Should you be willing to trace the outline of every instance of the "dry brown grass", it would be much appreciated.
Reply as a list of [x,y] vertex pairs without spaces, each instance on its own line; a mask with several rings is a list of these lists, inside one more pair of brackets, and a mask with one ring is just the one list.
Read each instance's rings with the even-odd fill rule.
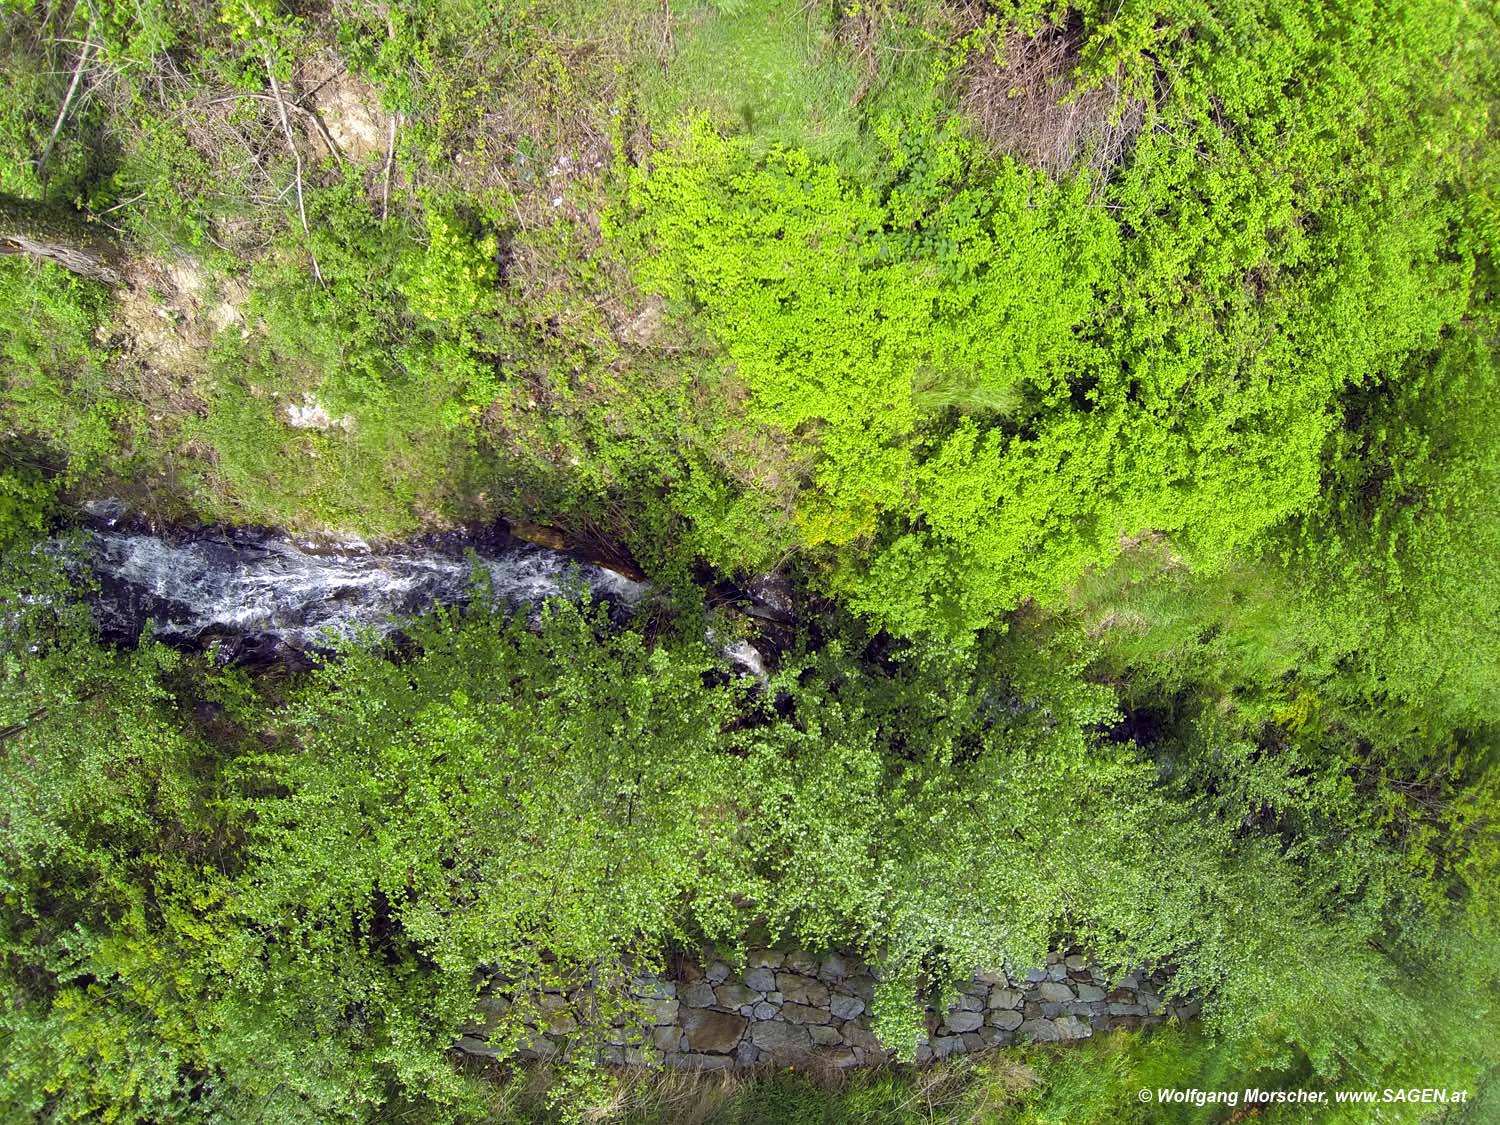
[[1082,20],[1074,19],[1045,23],[1031,35],[1011,28],[992,49],[975,51],[962,70],[961,107],[993,150],[1060,176],[1080,166],[1102,175],[1123,162],[1144,118],[1144,102],[1125,94],[1118,74],[1097,82],[1082,84],[1075,78],[1083,36]]

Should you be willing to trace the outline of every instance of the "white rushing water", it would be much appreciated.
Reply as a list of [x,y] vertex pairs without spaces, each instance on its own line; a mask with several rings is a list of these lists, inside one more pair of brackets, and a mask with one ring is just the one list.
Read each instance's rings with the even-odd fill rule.
[[475,555],[410,544],[376,552],[358,541],[300,544],[284,536],[238,529],[167,537],[107,528],[89,533],[88,552],[101,589],[94,602],[103,627],[117,634],[138,633],[148,620],[163,639],[179,641],[224,637],[278,643],[299,651],[327,646],[331,639],[370,629],[382,634],[434,606],[467,603],[473,594],[476,562],[497,600],[514,605],[536,604],[552,596],[580,597],[584,590],[630,607],[646,596],[649,586],[567,554],[527,544],[477,550]]

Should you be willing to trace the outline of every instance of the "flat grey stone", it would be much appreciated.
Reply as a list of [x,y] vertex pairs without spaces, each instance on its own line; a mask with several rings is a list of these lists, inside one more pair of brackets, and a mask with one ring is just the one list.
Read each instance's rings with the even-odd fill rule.
[[1024,981],[1029,984],[1033,984],[1048,979],[1046,968],[1033,968],[1025,970],[1024,977]]
[[689,983],[678,985],[677,994],[678,1001],[685,1006],[695,1008],[704,1008],[713,1006],[717,1002],[714,988],[705,980],[698,980]]
[[795,1024],[825,1024],[829,1022],[830,1015],[827,1009],[822,1007],[789,1002],[782,1006],[781,1013],[785,1020]]
[[994,1009],[1002,1009],[1017,1008],[1021,1005],[1023,997],[1019,990],[1005,987],[996,987],[990,993],[988,999],[988,1007]]
[[766,967],[777,968],[784,964],[784,956],[781,952],[772,950],[756,950],[747,954],[747,963],[750,968]]
[[498,1059],[502,1056],[502,1052],[481,1039],[470,1036],[463,1036],[456,1042],[455,1046],[466,1054]]
[[731,1052],[737,1044],[749,1021],[735,1013],[702,1008],[684,1010],[682,1021],[683,1033],[690,1048],[693,1052],[724,1054]]
[[931,1050],[934,1057],[940,1059],[965,1052],[964,1040],[959,1035],[940,1036],[932,1040]]
[[834,983],[842,982],[848,975],[848,969],[845,959],[837,953],[831,953],[824,957],[821,966],[818,971],[819,978],[825,982]]
[[1063,981],[1067,979],[1067,968],[1060,963],[1056,963],[1049,966],[1047,970],[1047,979],[1057,982]]
[[781,1021],[762,1021],[752,1025],[750,1031],[751,1040],[763,1053],[776,1058],[796,1058],[806,1055],[811,1049],[811,1037],[806,1027]]
[[782,971],[776,974],[776,989],[781,992],[788,1002],[816,1006],[826,1005],[829,1000],[829,990],[825,984],[813,978],[795,973]]
[[865,1010],[865,1002],[857,997],[834,994],[829,998],[829,1011],[834,1018],[842,1020],[853,1019],[863,1014]]
[[809,1025],[809,1031],[813,1044],[821,1046],[830,1046],[842,1042],[842,1035],[838,1029],[830,1025]]
[[763,994],[742,984],[734,983],[719,984],[714,990],[714,994],[720,1006],[727,1008],[737,1008],[747,1005],[753,1004],[763,998]]
[[848,1047],[835,1047],[826,1055],[826,1061],[835,1068],[843,1069],[859,1065],[861,1060],[856,1051]]
[[999,1029],[1007,1031],[1013,1031],[1021,1026],[1023,1019],[1021,1012],[1014,1009],[1002,1009],[992,1011],[987,1018],[987,1022]]
[[821,968],[820,959],[804,951],[792,951],[786,955],[784,963],[786,967],[796,972],[810,976],[816,976]]
[[760,1020],[769,1020],[774,1019],[779,1015],[779,1010],[778,1006],[762,1001],[755,1004],[752,1009],[753,1018]]
[[1041,983],[1037,991],[1039,998],[1042,1002],[1061,1002],[1070,1001],[1076,998],[1074,992],[1068,985],[1049,981]]
[[670,999],[675,997],[675,986],[673,982],[654,977],[636,977],[632,983],[630,991],[633,996],[645,999]]
[[984,1023],[984,1017],[981,1012],[971,1011],[955,1011],[949,1013],[945,1020],[946,1026],[952,1031],[958,1033],[977,1031]]
[[1055,1023],[1049,1019],[1025,1020],[1018,1029],[1017,1033],[1020,1037],[1042,1042],[1058,1041],[1061,1036]]
[[680,1006],[676,999],[651,999],[645,1001],[642,1006],[648,1021],[658,1025],[671,1024],[676,1022]]
[[1077,954],[1073,954],[1065,957],[1063,961],[1066,968],[1070,970],[1081,970],[1085,969],[1087,965],[1087,961],[1084,956]]
[[651,1041],[653,1046],[662,1052],[671,1053],[679,1050],[682,1037],[681,1029],[676,1024],[672,1025],[655,1027],[651,1031]]
[[1105,1000],[1105,990],[1093,984],[1081,983],[1076,986],[1076,990],[1079,1000],[1088,1002]]
[[978,995],[960,994],[955,1005],[955,1009],[967,1011],[983,1011],[985,1007],[986,994],[982,992]]
[[718,985],[727,981],[732,974],[729,966],[721,961],[715,961],[709,965],[705,971],[704,978],[712,984]]
[[854,1046],[873,1053],[884,1053],[886,1049],[873,1032],[866,1026],[855,1021],[844,1023],[841,1029],[845,1041]]
[[749,970],[744,976],[744,984],[751,989],[764,993],[774,990],[777,986],[775,973],[769,967],[756,967]]
[[1055,1021],[1058,1031],[1059,1038],[1065,1040],[1073,1040],[1087,1038],[1092,1035],[1092,1028],[1088,1023],[1073,1016],[1065,1016]]

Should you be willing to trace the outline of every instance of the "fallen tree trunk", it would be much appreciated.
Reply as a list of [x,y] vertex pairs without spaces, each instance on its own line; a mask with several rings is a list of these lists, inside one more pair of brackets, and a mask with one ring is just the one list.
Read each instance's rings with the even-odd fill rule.
[[73,209],[38,203],[0,194],[0,253],[25,253],[36,258],[53,262],[78,275],[110,284],[120,284],[123,253],[119,244]]

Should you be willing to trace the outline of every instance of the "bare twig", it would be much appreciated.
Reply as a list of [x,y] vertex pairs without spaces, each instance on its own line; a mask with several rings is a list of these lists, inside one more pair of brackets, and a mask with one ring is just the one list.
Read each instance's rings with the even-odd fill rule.
[[[303,161],[290,125],[286,102],[282,94],[280,83],[275,74],[273,58],[268,50],[265,54],[266,68],[288,147],[294,160],[296,193],[300,222],[305,235],[310,235],[306,214],[303,189]],[[321,282],[323,277],[315,255],[309,244],[309,252],[315,277]]]
[[72,77],[50,135],[37,162],[37,178],[45,183],[47,162],[60,133],[82,77],[94,44],[86,42],[72,73]]
[[[283,100],[282,104],[288,109],[304,116],[312,122],[339,167],[343,168],[342,154],[320,117],[314,110],[302,105],[296,100]],[[247,92],[235,95],[210,99],[206,104],[213,105],[237,102],[241,97],[275,103],[278,99],[266,95]]]
[[341,153],[321,117],[316,111],[294,104],[294,108],[305,114],[312,122],[341,171],[344,166]]
[[392,111],[390,119],[387,154],[383,172],[381,219],[383,223],[387,218],[392,174],[394,163],[399,114]]

